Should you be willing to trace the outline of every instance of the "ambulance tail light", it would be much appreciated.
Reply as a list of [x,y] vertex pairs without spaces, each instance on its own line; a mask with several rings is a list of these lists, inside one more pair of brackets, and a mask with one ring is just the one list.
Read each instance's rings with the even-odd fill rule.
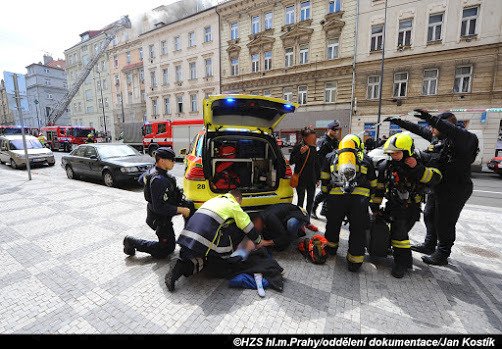
[[204,181],[205,179],[204,172],[202,167],[198,167],[194,166],[187,172],[185,178],[189,180],[198,181]]
[[292,176],[292,170],[290,165],[288,163],[286,166],[285,176],[283,177],[286,179],[290,179]]

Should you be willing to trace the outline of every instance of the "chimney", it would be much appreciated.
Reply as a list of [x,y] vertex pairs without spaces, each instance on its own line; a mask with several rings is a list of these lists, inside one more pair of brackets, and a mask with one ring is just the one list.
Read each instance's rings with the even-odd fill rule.
[[46,65],[51,62],[53,61],[53,57],[49,56],[51,55],[44,54],[43,58],[44,64],[45,65]]

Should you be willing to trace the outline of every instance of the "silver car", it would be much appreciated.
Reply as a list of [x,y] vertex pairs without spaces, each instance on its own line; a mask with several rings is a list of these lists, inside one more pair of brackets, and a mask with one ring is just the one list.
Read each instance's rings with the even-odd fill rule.
[[[22,136],[20,135],[5,135],[0,137],[0,163],[10,164],[13,169],[26,167],[26,161]],[[54,155],[51,150],[43,146],[37,138],[30,135],[26,135],[26,146],[30,163],[30,165],[41,165],[46,164],[52,167],[55,163]]]

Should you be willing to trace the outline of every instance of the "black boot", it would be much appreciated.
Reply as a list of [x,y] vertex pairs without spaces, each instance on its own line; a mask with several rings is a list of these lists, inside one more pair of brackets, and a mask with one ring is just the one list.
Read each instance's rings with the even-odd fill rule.
[[167,289],[171,292],[173,292],[175,288],[175,282],[184,274],[183,271],[184,268],[183,261],[179,259],[178,259],[171,261],[171,266],[170,271],[166,274],[165,279],[165,283],[167,287]]
[[347,266],[349,271],[352,272],[358,272],[362,265],[362,263],[355,263],[348,261],[347,262]]
[[326,251],[327,251],[329,255],[334,256],[338,253],[337,252],[338,247],[336,247],[326,246]]
[[435,250],[435,247],[423,243],[423,244],[416,245],[412,245],[411,248],[411,250],[416,252],[424,254],[429,255],[433,254]]
[[422,256],[422,260],[427,264],[434,265],[448,265],[448,257],[447,257],[442,253],[437,250],[429,256]]
[[136,251],[135,246],[135,240],[134,238],[130,236],[126,236],[123,241],[123,249],[124,253],[130,256],[134,256]]
[[396,278],[403,278],[405,274],[407,267],[401,264],[394,262],[394,263],[393,267],[390,274]]

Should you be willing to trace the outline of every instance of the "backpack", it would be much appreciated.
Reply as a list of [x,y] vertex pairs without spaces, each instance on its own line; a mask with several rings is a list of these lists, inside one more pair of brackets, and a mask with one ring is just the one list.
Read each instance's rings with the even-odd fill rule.
[[328,255],[326,248],[328,244],[328,240],[322,235],[317,234],[310,238],[306,238],[300,241],[298,245],[299,250],[305,258],[315,264],[323,264],[326,262]]

